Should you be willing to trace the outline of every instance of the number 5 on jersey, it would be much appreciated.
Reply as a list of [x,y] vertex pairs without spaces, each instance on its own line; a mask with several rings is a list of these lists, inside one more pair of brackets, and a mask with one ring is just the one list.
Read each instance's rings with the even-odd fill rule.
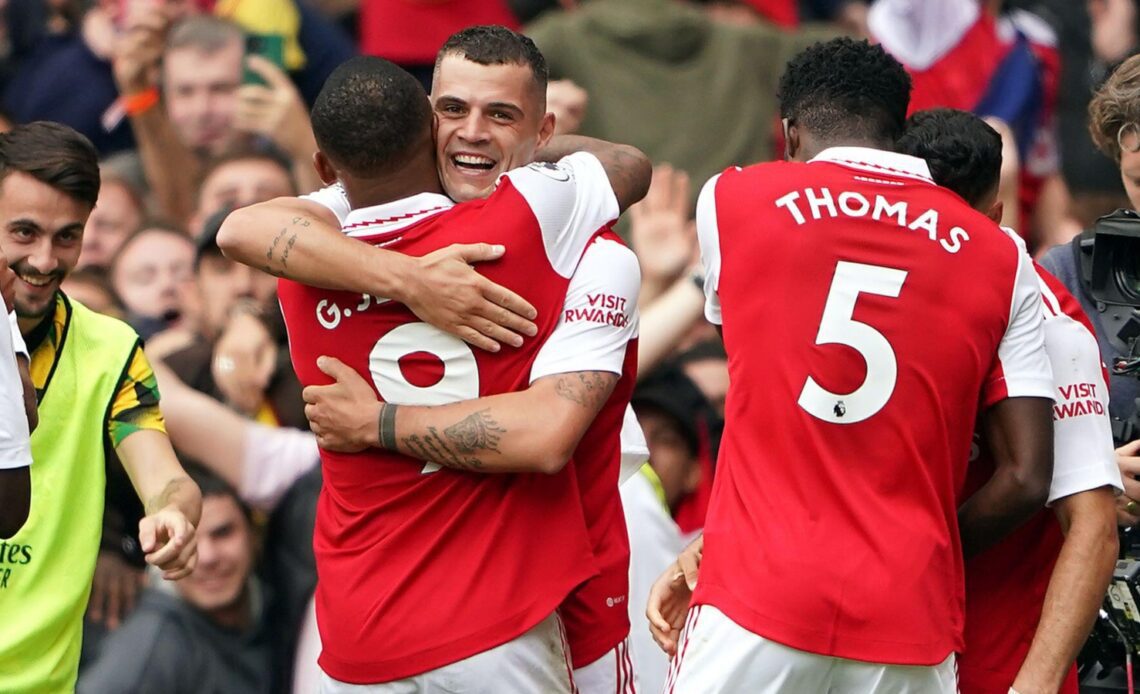
[[897,382],[897,362],[893,347],[884,335],[870,325],[853,319],[855,305],[861,293],[897,298],[907,276],[907,271],[840,260],[837,265],[825,305],[816,340],[816,345],[841,344],[856,350],[866,362],[866,375],[862,384],[851,393],[838,395],[822,387],[809,374],[798,399],[799,406],[814,417],[827,422],[845,424],[860,422],[879,412],[889,401]]

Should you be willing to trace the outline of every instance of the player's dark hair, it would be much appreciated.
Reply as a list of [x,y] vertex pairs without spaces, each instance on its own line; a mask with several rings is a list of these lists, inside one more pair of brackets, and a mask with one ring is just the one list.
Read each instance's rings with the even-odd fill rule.
[[905,131],[896,144],[897,151],[926,160],[934,182],[956,193],[972,206],[977,207],[998,185],[1002,160],[1002,143],[1000,135],[982,119],[972,113],[948,108],[940,108],[915,113],[907,122]]
[[100,186],[100,177],[97,152],[88,139],[68,126],[48,121],[39,121],[16,127],[6,133],[0,134],[0,181],[12,172],[22,172],[59,191],[68,197],[93,208],[97,200]]
[[779,85],[781,116],[809,130],[824,141],[837,138],[848,140],[862,139],[881,144],[893,143],[902,132],[909,103],[911,80],[902,65],[879,46],[847,38],[837,38],[810,46],[789,61]]
[[544,57],[530,38],[500,25],[479,25],[464,29],[454,34],[446,41],[437,54],[435,69],[437,75],[442,59],[449,55],[456,55],[481,65],[521,65],[531,69],[535,87],[544,99],[549,77],[547,64]]
[[351,174],[365,178],[377,178],[410,159],[423,144],[431,128],[432,116],[427,96],[419,82],[409,73],[390,62],[377,57],[361,56],[350,59],[335,69],[326,81],[313,106],[311,117],[313,131],[318,147],[335,165]]

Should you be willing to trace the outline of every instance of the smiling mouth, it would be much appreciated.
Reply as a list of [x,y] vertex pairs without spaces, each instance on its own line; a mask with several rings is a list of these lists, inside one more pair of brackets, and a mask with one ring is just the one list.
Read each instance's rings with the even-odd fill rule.
[[51,285],[55,280],[55,276],[35,276],[23,274],[18,274],[19,278],[26,283],[37,288],[42,288]]
[[489,157],[471,154],[458,154],[450,156],[453,165],[460,170],[475,173],[483,173],[491,171],[495,166],[497,162]]

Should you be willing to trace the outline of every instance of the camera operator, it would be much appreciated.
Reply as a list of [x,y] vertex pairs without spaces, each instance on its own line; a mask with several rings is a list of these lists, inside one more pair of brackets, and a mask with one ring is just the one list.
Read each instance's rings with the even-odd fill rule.
[[[1130,355],[1134,329],[1140,328],[1140,319],[1134,317],[1134,309],[1140,308],[1140,218],[1132,211],[1119,211],[1100,220],[1070,243],[1053,248],[1041,259],[1041,264],[1061,281],[1080,302],[1093,325],[1103,360],[1110,368],[1110,391],[1109,412],[1112,417],[1117,459],[1124,481],[1124,494],[1117,499],[1117,520],[1122,527],[1132,528],[1140,522],[1140,431],[1137,427],[1137,399],[1140,395],[1140,374],[1117,373],[1112,367]],[[1118,163],[1124,188],[1134,210],[1140,209],[1140,56],[1134,56],[1120,65],[1095,95],[1089,106],[1089,128],[1093,139],[1099,149]]]

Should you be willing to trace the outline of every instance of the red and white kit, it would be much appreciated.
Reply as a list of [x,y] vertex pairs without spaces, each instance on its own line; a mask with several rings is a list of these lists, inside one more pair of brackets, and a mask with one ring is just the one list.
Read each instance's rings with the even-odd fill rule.
[[[1039,620],[1051,574],[1065,538],[1052,510],[1044,509],[1002,541],[966,563],[966,607],[965,648],[959,657],[959,686],[962,694],[1006,694],[1029,650]],[[1094,331],[1075,297],[1055,278],[1037,266],[1043,299],[1045,346],[1051,362],[1055,381],[1054,432],[1054,472],[1049,494],[1049,504],[1069,495],[1108,486],[1123,491],[1113,448],[1106,379]],[[969,497],[989,479],[995,467],[989,451],[980,441],[973,450],[963,500]],[[1075,665],[1061,691],[1065,694],[1078,693]]]
[[[831,148],[808,163],[779,162],[728,170],[706,184],[698,203],[697,226],[706,273],[707,317],[722,326],[731,379],[724,434],[707,522],[701,575],[693,602],[719,612],[739,628],[787,647],[826,657],[900,666],[939,666],[924,687],[940,692],[954,653],[962,648],[963,570],[956,511],[978,409],[1015,395],[1053,398],[1053,383],[1043,345],[1040,296],[1031,262],[1018,245],[989,220],[931,182],[925,161],[865,148]],[[703,691],[702,680],[715,680],[716,647],[682,654],[676,691]]]
[[[372,450],[355,455],[321,451],[324,479],[314,540],[319,576],[315,605],[323,644],[320,666],[335,683],[365,684],[394,681],[431,671],[499,646],[540,627],[575,586],[597,573],[572,463],[559,474],[477,475],[443,468],[384,451]],[[468,345],[420,321],[402,305],[379,298],[317,289],[282,280],[278,292],[286,317],[294,366],[303,385],[328,383],[315,364],[320,355],[336,356],[371,380],[381,400],[402,404],[434,405],[527,388],[538,350],[557,325],[572,274],[595,231],[618,216],[618,206],[600,163],[590,154],[576,154],[555,165],[538,164],[506,174],[491,197],[457,206],[443,195],[423,194],[380,206],[350,211],[343,219],[345,232],[363,241],[419,256],[453,243],[479,241],[506,245],[505,258],[479,267],[487,277],[520,293],[538,309],[538,335],[519,348],[490,353],[473,351]],[[316,197],[334,210],[343,205],[334,188]],[[566,651],[556,642],[548,650],[563,659]]]
[[592,241],[572,279],[559,325],[540,352],[531,374],[531,381],[553,374],[584,371],[606,371],[621,375],[613,391],[582,438],[573,456],[583,508],[600,575],[579,586],[560,607],[572,656],[575,679],[582,694],[633,694],[635,690],[634,665],[626,641],[630,628],[627,602],[629,598],[629,540],[620,498],[619,481],[623,449],[622,430],[637,377],[637,304],[640,286],[640,270],[636,256],[609,230]]

